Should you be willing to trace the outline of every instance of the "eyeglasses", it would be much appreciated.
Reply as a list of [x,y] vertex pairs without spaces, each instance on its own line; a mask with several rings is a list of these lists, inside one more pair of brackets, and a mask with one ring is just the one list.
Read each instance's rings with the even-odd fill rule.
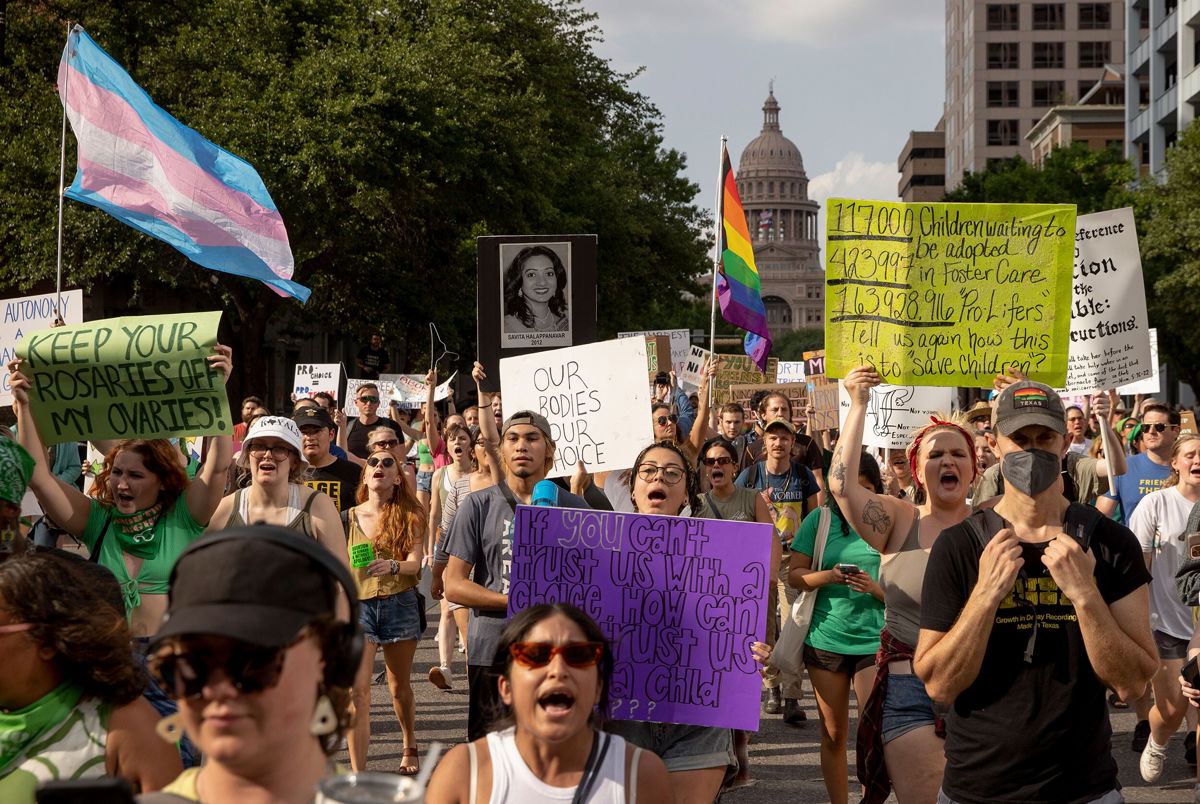
[[510,646],[509,651],[514,661],[527,668],[541,668],[549,664],[555,656],[561,654],[566,663],[571,667],[580,668],[593,666],[600,660],[604,650],[603,644],[598,642],[584,642],[555,646],[547,643],[533,642],[517,642]]
[[676,423],[679,417],[675,414],[671,414],[668,416],[659,416],[654,420],[660,427],[664,427],[669,423]]
[[375,396],[360,396],[362,397],[357,397],[357,401],[362,404],[378,404],[380,401],[379,397]]
[[1173,430],[1177,429],[1178,425],[1167,424],[1163,423],[1152,423],[1150,424],[1143,424],[1143,429],[1147,431],[1151,431],[1159,433],[1162,433],[1168,429]]
[[400,442],[396,439],[381,439],[371,443],[370,450],[373,451],[384,449],[390,449],[399,446]]
[[260,458],[265,457],[268,453],[276,460],[282,460],[290,457],[292,451],[290,447],[286,446],[279,446],[269,447],[257,444],[253,444],[245,448],[249,455],[256,458]]
[[179,653],[160,654],[150,659],[150,669],[169,697],[193,699],[201,697],[214,672],[220,670],[224,677],[242,694],[253,694],[273,687],[279,682],[287,650],[304,638],[306,630],[289,644],[281,647],[265,647],[232,640],[220,647],[206,647]]
[[369,467],[374,467],[381,465],[385,468],[391,468],[395,463],[395,459],[391,457],[369,457],[366,462]]
[[31,630],[35,625],[32,623],[17,623],[0,626],[0,634],[4,634],[20,632]]
[[669,485],[676,485],[685,477],[685,470],[675,465],[660,466],[652,463],[641,463],[636,470],[637,476],[644,481],[649,482],[653,481],[661,474],[663,481]]
[[726,456],[721,456],[717,457],[706,457],[702,459],[703,464],[710,467],[719,466],[730,465],[734,463],[733,459]]

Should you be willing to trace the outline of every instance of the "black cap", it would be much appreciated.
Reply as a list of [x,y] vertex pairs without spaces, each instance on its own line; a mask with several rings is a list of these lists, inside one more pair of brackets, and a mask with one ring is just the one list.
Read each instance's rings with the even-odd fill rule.
[[316,426],[331,429],[335,427],[334,423],[328,412],[324,408],[306,406],[294,412],[293,420],[297,427],[302,428],[306,426]]
[[669,372],[664,371],[658,371],[654,379],[654,384],[668,386],[671,384]]
[[336,613],[337,581],[314,559],[277,541],[281,538],[306,539],[302,535],[282,527],[259,525],[224,530],[198,540],[182,552],[171,573],[168,608],[153,642],[188,634],[221,636],[268,647],[286,646],[305,626],[321,615]]
[[1024,380],[1008,386],[996,398],[992,418],[992,426],[997,433],[1008,436],[1025,426],[1042,425],[1062,434],[1066,434],[1065,417],[1065,408],[1059,395],[1047,385],[1029,380]]
[[544,416],[535,412],[526,410],[517,412],[505,420],[501,428],[501,437],[512,427],[518,425],[527,425],[534,426],[549,440],[553,440],[550,424]]

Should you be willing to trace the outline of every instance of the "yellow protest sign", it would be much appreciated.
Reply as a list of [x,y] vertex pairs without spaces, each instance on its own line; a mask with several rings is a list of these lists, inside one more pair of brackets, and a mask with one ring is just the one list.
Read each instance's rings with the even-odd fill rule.
[[830,377],[843,377],[856,365],[871,364],[892,384],[987,387],[1006,365],[1018,368],[1031,378],[1058,388],[1066,381],[1076,207],[1071,205],[899,203],[832,198],[827,206],[826,371]]

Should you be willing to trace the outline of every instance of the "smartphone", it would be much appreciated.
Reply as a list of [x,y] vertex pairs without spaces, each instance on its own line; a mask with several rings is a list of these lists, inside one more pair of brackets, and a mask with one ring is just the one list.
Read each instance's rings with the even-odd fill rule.
[[860,568],[856,564],[840,563],[834,566],[842,573],[848,575],[856,574],[860,572]]
[[132,789],[128,781],[120,777],[99,777],[101,778],[46,781],[38,785],[36,792],[36,804],[136,804]]
[[1181,674],[1188,683],[1190,685],[1195,688],[1200,689],[1200,655],[1187,661],[1181,669]]
[[1200,559],[1200,532],[1191,532],[1186,534],[1187,544],[1187,555],[1193,559]]

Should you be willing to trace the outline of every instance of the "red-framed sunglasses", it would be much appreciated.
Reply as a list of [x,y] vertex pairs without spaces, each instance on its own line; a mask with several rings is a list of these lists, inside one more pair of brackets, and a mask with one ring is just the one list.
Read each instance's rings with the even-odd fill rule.
[[604,648],[601,642],[582,642],[556,646],[548,643],[534,642],[518,642],[511,645],[509,651],[515,662],[527,668],[540,668],[549,664],[557,654],[561,654],[568,665],[577,668],[589,667],[597,664],[603,654]]

